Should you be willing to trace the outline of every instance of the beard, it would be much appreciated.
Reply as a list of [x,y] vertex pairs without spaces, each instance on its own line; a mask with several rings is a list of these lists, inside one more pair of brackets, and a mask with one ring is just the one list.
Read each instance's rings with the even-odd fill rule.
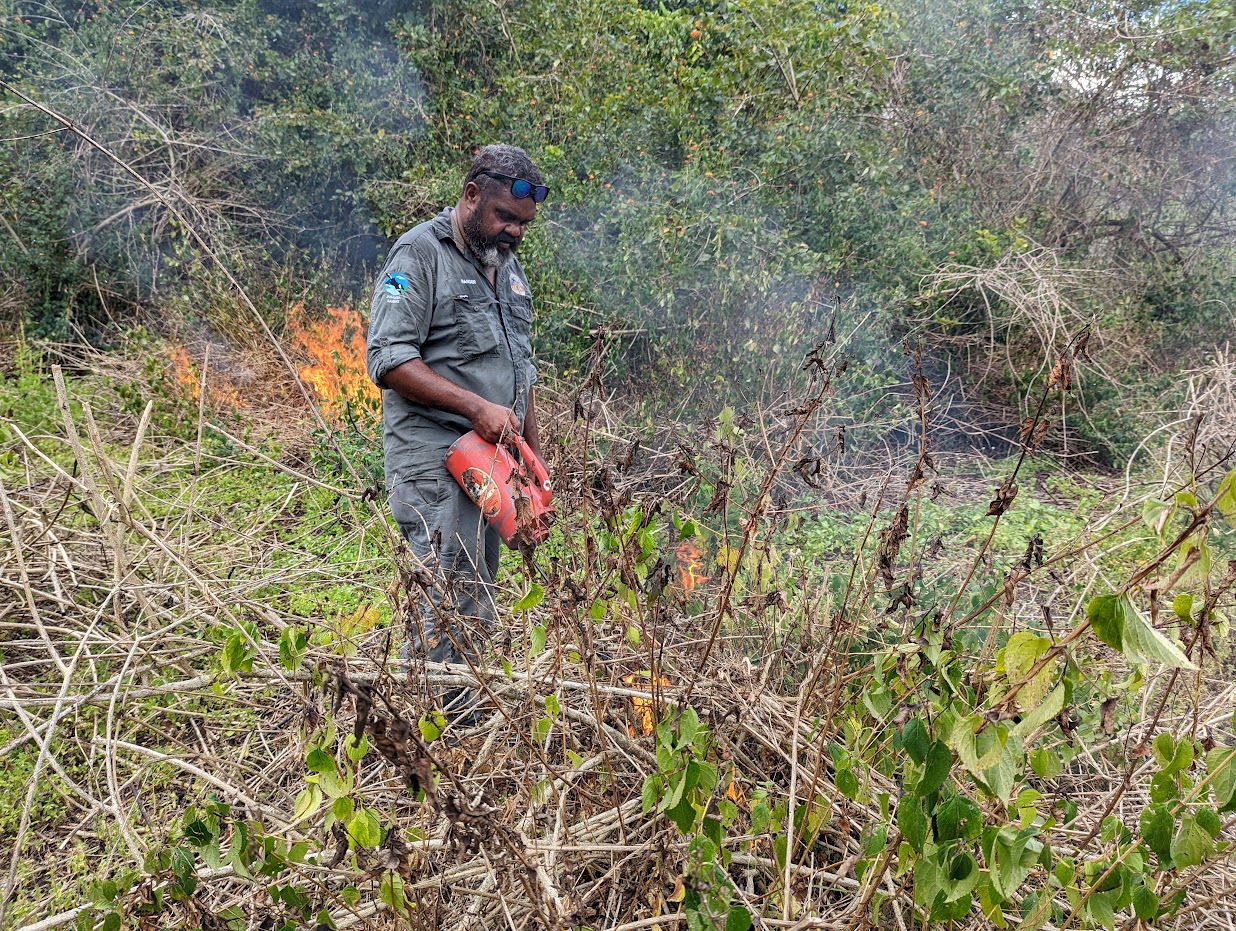
[[[503,233],[490,237],[484,234],[480,226],[480,215],[484,206],[482,201],[463,224],[462,229],[466,244],[483,267],[497,269],[508,263],[515,255],[518,243]],[[499,248],[499,244],[505,244],[509,247],[504,251]]]

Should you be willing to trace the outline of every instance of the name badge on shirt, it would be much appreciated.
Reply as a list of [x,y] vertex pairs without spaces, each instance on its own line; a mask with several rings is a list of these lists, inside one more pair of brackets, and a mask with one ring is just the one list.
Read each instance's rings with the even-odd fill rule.
[[510,279],[510,286],[513,293],[524,298],[528,296],[528,291],[527,287],[519,276],[511,272]]

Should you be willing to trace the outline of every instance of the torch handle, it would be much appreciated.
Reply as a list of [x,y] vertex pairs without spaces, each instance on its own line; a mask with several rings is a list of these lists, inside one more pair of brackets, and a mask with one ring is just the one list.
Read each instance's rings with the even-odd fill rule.
[[532,450],[523,437],[514,433],[511,438],[522,460],[530,469],[539,487],[546,492],[551,491],[551,482],[547,471],[540,459]]

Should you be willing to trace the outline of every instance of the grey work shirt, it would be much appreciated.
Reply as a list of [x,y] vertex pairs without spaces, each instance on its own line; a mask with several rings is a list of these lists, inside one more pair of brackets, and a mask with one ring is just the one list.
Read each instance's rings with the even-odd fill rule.
[[473,427],[466,417],[409,401],[384,385],[384,376],[394,368],[418,358],[439,375],[493,403],[512,408],[522,421],[536,373],[531,357],[532,299],[523,269],[514,257],[497,271],[496,288],[491,286],[483,268],[455,243],[450,207],[440,214],[403,235],[396,241],[375,287],[367,344],[368,375],[383,391],[385,473],[388,490],[406,480],[443,475],[443,458],[450,445]]

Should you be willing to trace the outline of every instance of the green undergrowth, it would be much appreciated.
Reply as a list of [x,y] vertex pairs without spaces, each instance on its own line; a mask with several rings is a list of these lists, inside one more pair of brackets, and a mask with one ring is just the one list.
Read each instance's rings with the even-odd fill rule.
[[[528,713],[529,746],[600,794],[633,792],[644,817],[673,830],[682,855],[649,881],[681,886],[674,904],[696,930],[751,928],[756,918],[794,913],[798,900],[781,886],[787,867],[848,852],[862,912],[878,925],[896,902],[919,925],[1117,928],[1131,918],[1168,921],[1187,907],[1194,871],[1227,868],[1231,843],[1220,827],[1236,806],[1236,758],[1229,717],[1205,706],[1230,669],[1236,474],[1226,462],[1177,470],[1159,493],[1130,500],[1105,477],[1065,472],[1028,442],[1017,460],[942,460],[911,450],[880,493],[838,509],[788,456],[800,431],[825,421],[830,361],[816,355],[809,399],[775,424],[785,451],[769,470],[766,441],[727,408],[697,447],[676,450],[683,486],[670,495],[619,457],[565,441],[558,521],[549,542],[525,560],[507,553],[501,608],[508,627],[485,656],[508,675],[535,668],[579,681],[596,675],[598,655],[619,659],[633,682],[664,682],[676,697],[648,701],[649,726],[628,731],[654,761],[645,770],[593,772],[583,731],[563,726],[571,694],[548,674]],[[331,925],[364,898],[410,914],[407,849],[427,836],[398,803],[387,805],[363,785],[400,757],[374,723],[395,708],[354,690],[355,723],[319,699],[341,660],[375,658],[399,640],[392,627],[390,529],[328,464],[338,451],[323,433],[287,472],[230,443],[150,365],[121,392],[116,379],[75,372],[65,381],[79,432],[93,410],[103,456],[123,471],[147,397],[158,411],[136,458],[132,514],[185,562],[175,601],[127,606],[151,625],[174,619],[127,686],[209,680],[195,691],[132,700],[115,720],[119,738],[153,752],[196,760],[205,726],[230,755],[218,772],[277,772],[278,784],[248,783],[281,808],[281,822],[238,807],[158,758],[143,758],[140,869],[112,819],[65,843],[77,812],[64,785],[40,775],[25,859],[66,843],[55,895],[28,865],[14,909],[31,917],[90,900],[79,927],[190,923],[208,872],[225,864],[271,889],[274,928]],[[743,666],[755,672],[743,684],[795,718],[794,733],[770,733],[771,753],[727,754],[727,716],[710,713],[707,684],[689,701],[691,677]],[[69,475],[79,463],[57,419],[47,364],[26,349],[0,389],[8,421]],[[12,429],[0,443],[0,480],[25,508],[54,472]],[[56,529],[75,555],[122,530],[97,512],[98,498],[68,495]],[[15,835],[38,754],[30,743],[11,752],[0,785],[0,839]],[[73,777],[99,791],[101,762],[87,753],[102,726],[94,705],[63,726],[78,743],[58,756]],[[290,677],[284,736],[296,733],[291,755],[261,729],[278,678]],[[211,411],[218,425],[278,462],[286,453],[235,412]],[[0,655],[8,664],[39,657],[31,631],[0,627]],[[784,751],[820,753],[813,777],[789,792]],[[110,564],[72,595],[87,614],[103,603]],[[760,896],[744,895],[733,863],[737,853],[759,861]],[[548,792],[532,783],[495,800],[521,811]],[[421,738],[431,746],[444,735],[436,712],[415,707]],[[97,683],[124,675],[120,649],[90,667]],[[142,573],[170,571],[160,548],[146,546]],[[1126,738],[1135,734],[1152,764],[1131,770]],[[237,931],[253,916],[233,903],[220,918]],[[11,741],[24,727],[5,711],[0,738]],[[412,802],[434,790],[430,778],[408,783]],[[337,848],[328,879],[301,868],[322,862]],[[131,522],[122,541],[136,548],[145,539]],[[103,620],[128,637],[127,615]],[[77,864],[102,863],[89,878]],[[60,684],[50,669],[41,689]]]

